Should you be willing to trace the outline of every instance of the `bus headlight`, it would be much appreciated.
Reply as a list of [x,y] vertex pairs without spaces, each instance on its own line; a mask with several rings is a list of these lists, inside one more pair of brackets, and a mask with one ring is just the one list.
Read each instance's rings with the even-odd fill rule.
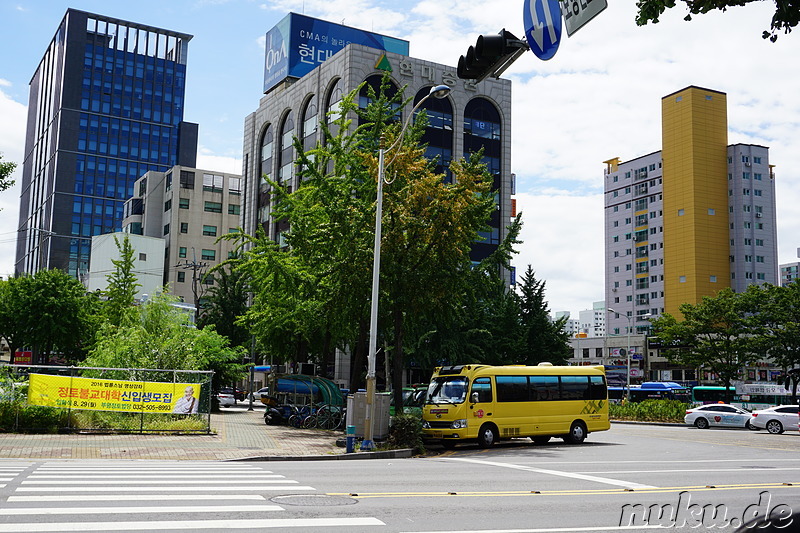
[[450,427],[452,428],[450,429],[460,429],[467,428],[467,419],[457,419],[452,422]]

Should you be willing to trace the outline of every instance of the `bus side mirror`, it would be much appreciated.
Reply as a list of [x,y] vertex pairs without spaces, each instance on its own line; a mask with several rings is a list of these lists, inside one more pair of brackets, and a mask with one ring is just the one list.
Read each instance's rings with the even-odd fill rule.
[[478,403],[479,399],[479,395],[478,392],[472,392],[471,395],[470,399],[472,403]]

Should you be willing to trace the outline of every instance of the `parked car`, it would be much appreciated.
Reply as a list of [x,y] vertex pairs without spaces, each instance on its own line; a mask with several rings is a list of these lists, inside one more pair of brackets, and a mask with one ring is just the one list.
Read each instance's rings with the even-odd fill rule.
[[232,387],[224,387],[220,389],[220,392],[229,394],[233,395],[236,401],[244,401],[246,395],[245,391]]
[[[261,400],[261,394],[267,394],[269,393],[269,389],[268,387],[264,387],[252,393],[253,402],[258,405],[262,405],[263,404]],[[247,394],[244,398],[248,398]]]
[[227,407],[236,405],[236,400],[233,394],[220,391],[221,392],[214,393],[214,397],[217,398],[220,407]]
[[753,411],[751,418],[751,423],[754,427],[766,429],[770,434],[781,434],[788,428],[800,427],[799,423],[798,406],[792,405],[783,405],[766,409]]
[[684,420],[686,424],[695,426],[700,429],[706,429],[712,426],[729,427],[740,427],[751,429],[751,413],[738,407],[728,404],[709,404],[686,410],[686,414]]

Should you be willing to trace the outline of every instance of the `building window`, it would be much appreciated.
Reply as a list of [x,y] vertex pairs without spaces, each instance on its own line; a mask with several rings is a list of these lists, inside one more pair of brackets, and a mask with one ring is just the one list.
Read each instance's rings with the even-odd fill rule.
[[164,212],[171,210],[172,200],[170,199],[164,202]]
[[708,215],[715,215],[715,209],[711,208],[709,208],[708,211]]
[[165,235],[169,234],[170,228],[170,224],[168,223],[169,224],[165,224],[163,228],[163,235]]
[[757,273],[756,276],[758,280],[765,280],[765,274],[763,273]]
[[189,209],[190,205],[190,199],[188,198],[180,198],[179,201],[179,208],[182,209]]
[[201,260],[214,261],[215,259],[216,254],[215,250],[203,249],[202,248],[201,255]]
[[233,195],[237,195],[241,194],[241,178],[230,177],[228,180],[228,189],[229,193]]
[[217,226],[205,225],[203,227],[203,235],[206,236],[214,236],[214,238],[217,234]]
[[236,204],[229,204],[228,207],[228,214],[235,215],[239,215],[240,213],[240,205]]
[[195,177],[195,172],[186,171],[182,170],[180,174],[180,187],[186,189],[194,189]]
[[713,275],[711,275],[709,279],[710,282],[712,283],[716,283],[717,281],[717,276]]
[[186,273],[182,271],[181,271],[177,273],[177,282],[183,283],[184,281],[185,283],[185,275]]
[[[763,239],[756,239],[755,242],[756,246],[763,246],[764,244],[764,243]],[[749,241],[751,239],[746,239],[746,241]],[[749,243],[745,242],[747,243],[745,244],[751,244]]]
[[204,211],[208,212],[217,213],[222,213],[222,202],[212,202],[206,201],[204,204]]
[[183,222],[181,223],[180,224],[180,233],[184,234],[188,233],[188,223]]
[[179,258],[186,258],[187,256],[187,248],[185,247],[179,247],[179,252],[178,254]]
[[680,276],[679,278],[679,282],[681,283],[685,283],[686,281],[686,276]]
[[762,158],[758,156],[754,156],[753,159],[754,163],[757,164],[761,164],[762,161],[761,160]]
[[762,196],[762,190],[758,189],[754,189],[754,196]]
[[146,253],[139,253],[139,261],[141,261],[143,262],[147,260],[147,256]]
[[203,190],[207,192],[222,192],[223,188],[223,176],[215,174],[207,174],[207,173],[203,175]]
[[685,211],[683,210],[685,209],[679,209],[678,212],[678,216],[684,216]]

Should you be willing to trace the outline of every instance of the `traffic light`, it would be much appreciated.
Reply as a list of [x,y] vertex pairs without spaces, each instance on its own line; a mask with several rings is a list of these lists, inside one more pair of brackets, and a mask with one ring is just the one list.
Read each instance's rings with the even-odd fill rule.
[[530,48],[524,40],[520,40],[510,32],[503,29],[496,35],[479,35],[475,45],[469,47],[466,55],[460,56],[457,69],[458,78],[480,81],[490,76],[498,77],[523,53]]

